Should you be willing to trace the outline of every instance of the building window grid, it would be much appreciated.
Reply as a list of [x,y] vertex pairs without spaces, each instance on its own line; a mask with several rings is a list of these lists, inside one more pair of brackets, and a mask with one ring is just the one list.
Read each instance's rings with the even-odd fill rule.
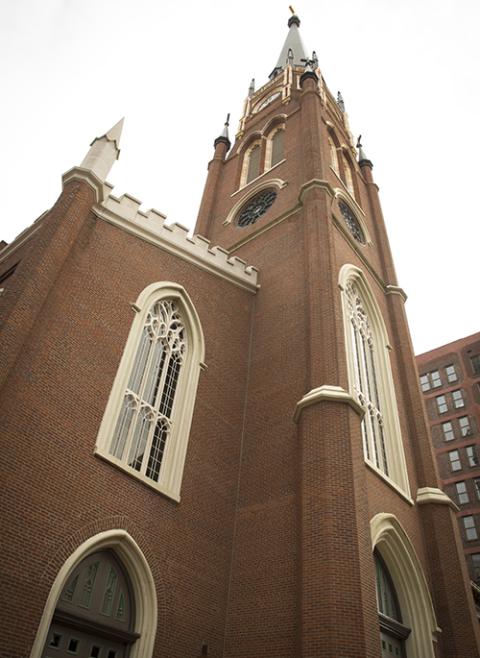
[[469,501],[469,496],[467,491],[466,482],[463,481],[455,483],[457,499],[459,504],[467,504]]
[[458,381],[458,376],[456,372],[455,366],[452,364],[445,366],[445,375],[446,373],[448,383],[453,383],[457,381]]
[[480,478],[475,478],[473,479],[474,485],[475,493],[477,500],[479,500],[480,502]]
[[472,434],[472,429],[470,423],[469,417],[468,416],[458,417],[458,422],[460,430],[461,436],[463,437],[468,436]]
[[473,373],[476,375],[480,375],[480,354],[470,357]]
[[476,584],[480,583],[480,553],[475,553],[470,555],[471,562],[472,568],[472,573],[473,579]]
[[465,406],[465,402],[463,398],[463,394],[461,390],[454,390],[456,391],[452,391],[452,397],[453,403],[455,408],[461,408]]
[[453,450],[455,451],[450,451],[448,454],[450,462],[451,471],[453,472],[461,470],[462,468],[459,451],[457,450]]
[[444,422],[446,423],[442,423],[442,429],[445,441],[450,441],[455,439],[455,437],[452,423],[450,422]]
[[476,447],[475,445],[471,445],[466,447],[466,453],[469,465],[471,468],[478,466],[478,459]]
[[475,524],[475,520],[473,516],[463,516],[462,519],[464,527],[466,539],[469,541],[478,539],[478,535],[477,530]]
[[431,389],[438,388],[442,386],[442,382],[439,370],[435,370],[428,373],[426,373],[420,376],[420,383],[422,391],[425,392],[429,391]]
[[442,414],[447,412],[448,411],[448,407],[445,395],[441,395],[434,398],[436,399],[437,409],[439,414]]

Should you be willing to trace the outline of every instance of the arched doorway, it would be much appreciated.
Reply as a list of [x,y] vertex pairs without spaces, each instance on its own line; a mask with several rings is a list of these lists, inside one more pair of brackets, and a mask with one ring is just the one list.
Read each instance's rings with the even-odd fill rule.
[[141,635],[135,632],[135,605],[130,582],[127,574],[120,561],[111,550],[102,550],[89,555],[80,562],[70,575],[62,590],[55,609],[41,658],[127,658],[131,647]]
[[398,599],[392,579],[384,562],[378,552],[374,553],[376,577],[376,584],[377,602],[379,617],[381,645],[382,649],[382,658],[406,658],[405,647],[405,641],[410,634],[411,629],[404,625]]

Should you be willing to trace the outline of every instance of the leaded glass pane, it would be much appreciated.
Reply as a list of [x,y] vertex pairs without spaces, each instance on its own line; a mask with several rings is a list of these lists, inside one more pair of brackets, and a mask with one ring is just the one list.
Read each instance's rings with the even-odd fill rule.
[[359,293],[355,285],[350,281],[346,287],[347,304],[350,316],[351,337],[353,357],[354,379],[354,390],[360,403],[366,412],[362,424],[362,435],[365,458],[374,463],[378,469],[388,475],[389,469],[385,438],[384,419],[382,414],[376,360],[375,339]]
[[110,616],[112,612],[113,601],[115,594],[118,579],[116,570],[111,567],[108,576],[105,590],[103,600],[101,612],[106,615]]
[[272,148],[271,165],[272,167],[283,159],[284,143],[284,130],[280,129],[275,133],[272,139]]
[[254,179],[258,177],[260,173],[260,156],[261,152],[260,145],[255,145],[251,150],[248,157],[249,157],[248,169],[247,178],[247,183]]
[[158,481],[162,458],[171,427],[170,421],[181,370],[187,350],[187,340],[185,328],[178,308],[174,300],[165,299],[154,304],[148,313],[142,333],[123,402],[118,417],[109,452],[119,459],[125,460],[130,467]]

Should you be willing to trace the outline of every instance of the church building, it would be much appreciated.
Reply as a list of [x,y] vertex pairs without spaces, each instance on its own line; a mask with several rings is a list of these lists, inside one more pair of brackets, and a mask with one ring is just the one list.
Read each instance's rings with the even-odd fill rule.
[[292,14],[278,61],[261,88],[251,85],[232,146],[227,123],[215,141],[194,235],[153,209],[145,213],[132,195],[114,196],[106,177],[118,156],[122,122],[94,140],[83,161],[63,175],[63,190],[52,207],[0,252],[0,405],[3,482],[1,576],[3,601],[0,635],[0,657],[16,658],[480,658],[480,635],[452,499],[440,490],[404,307],[406,295],[397,282],[371,161],[351,136],[342,98],[330,93],[316,57],[303,47],[298,16]]

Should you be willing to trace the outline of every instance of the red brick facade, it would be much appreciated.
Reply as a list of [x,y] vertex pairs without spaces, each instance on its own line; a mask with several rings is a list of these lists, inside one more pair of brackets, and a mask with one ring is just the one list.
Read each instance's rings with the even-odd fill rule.
[[[124,530],[140,549],[150,572],[158,609],[153,649],[145,658],[207,656],[230,658],[381,658],[373,552],[374,544],[390,571],[409,636],[403,644],[407,658],[473,658],[480,655],[478,630],[455,517],[448,499],[440,493],[405,315],[403,294],[396,281],[371,163],[364,157],[358,165],[345,118],[318,72],[288,66],[249,98],[236,142],[229,154],[226,140],[217,140],[195,231],[229,252],[209,249],[204,239],[183,237],[181,228],[158,228],[159,219],[133,211],[134,199],[110,200],[101,181],[81,168],[73,169],[55,206],[2,253],[0,274],[17,267],[4,282],[1,303],[2,387],[0,391],[3,449],[2,592],[4,599],[0,657],[41,656],[56,601],[52,591],[70,557],[100,533]],[[157,281],[175,282],[186,290],[200,318],[205,350],[178,503],[94,453],[97,437],[135,313],[135,302],[146,287]],[[346,340],[341,272],[352,265],[384,323],[392,380],[408,486],[403,488],[364,460],[361,424],[363,411],[353,392]],[[283,159],[244,186],[241,176],[251,140],[261,143],[261,167],[266,168],[269,134],[276,125],[284,127]],[[277,192],[275,202],[252,224],[240,229],[238,215],[261,188]],[[341,211],[342,200],[354,215],[365,240],[358,242]],[[334,139],[340,159],[338,175],[332,167],[329,138]],[[259,287],[246,279],[255,276],[243,261],[259,269]],[[350,166],[354,189],[347,190],[345,167]],[[137,617],[148,616],[138,601]]]

